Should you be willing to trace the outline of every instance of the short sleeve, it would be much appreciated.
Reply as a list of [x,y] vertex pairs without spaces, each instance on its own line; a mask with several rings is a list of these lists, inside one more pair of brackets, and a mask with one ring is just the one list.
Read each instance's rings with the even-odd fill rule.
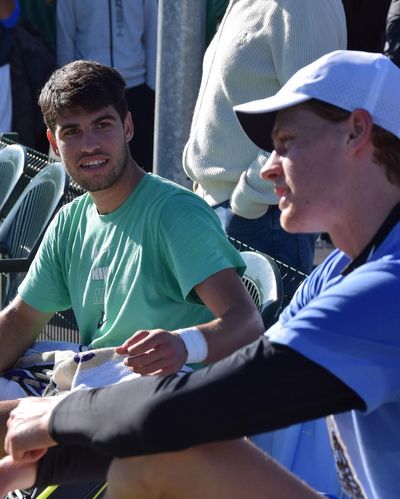
[[[368,263],[357,269],[347,276],[339,276],[291,317],[288,313],[267,332],[271,341],[288,346],[329,370],[362,397],[366,401],[368,413],[383,404],[397,400],[400,395],[400,337],[399,333],[400,315],[399,297],[400,293],[400,262],[388,259]],[[308,291],[306,282],[301,293],[305,297]]]
[[[201,199],[190,193],[180,193],[170,198],[164,207],[160,221],[160,248],[172,275],[176,277],[184,299],[199,301],[193,296],[189,296],[192,289],[212,275],[227,268],[236,268],[240,276],[244,273],[245,265],[239,253],[228,240],[222,229],[218,218],[210,207]],[[206,245],[207,251],[203,250]]]
[[18,289],[18,293],[27,304],[43,312],[54,312],[67,309],[71,306],[69,294],[64,274],[60,249],[63,245],[63,238],[61,237],[64,217],[64,210],[62,209],[53,220],[47,230],[37,253],[24,280]]

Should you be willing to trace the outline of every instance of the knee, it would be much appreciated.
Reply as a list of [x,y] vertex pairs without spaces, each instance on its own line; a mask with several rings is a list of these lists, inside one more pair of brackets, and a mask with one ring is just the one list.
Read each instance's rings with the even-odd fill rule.
[[137,458],[129,458],[121,459],[115,458],[112,462],[108,472],[107,479],[108,483],[107,492],[107,498],[112,499],[127,499],[133,497],[141,497],[145,498],[150,497],[150,492],[151,482],[148,481],[146,470],[142,467],[141,459]]
[[199,446],[185,451],[151,455],[147,456],[121,459],[113,459],[107,476],[108,484],[108,490],[107,499],[130,499],[135,496],[144,499],[156,499],[162,497],[186,497],[180,493],[189,486],[190,478],[197,474],[197,464],[204,461],[209,454],[207,446]]

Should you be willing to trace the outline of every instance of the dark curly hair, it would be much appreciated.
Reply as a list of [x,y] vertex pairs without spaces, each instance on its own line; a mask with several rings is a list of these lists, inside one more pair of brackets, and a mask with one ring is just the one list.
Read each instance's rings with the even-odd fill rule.
[[51,76],[41,91],[38,101],[47,127],[54,133],[56,125],[57,114],[66,109],[81,108],[87,111],[92,112],[108,106],[114,106],[123,122],[128,110],[125,94],[125,83],[121,75],[114,69],[94,61],[82,60],[77,60],[57,69]]

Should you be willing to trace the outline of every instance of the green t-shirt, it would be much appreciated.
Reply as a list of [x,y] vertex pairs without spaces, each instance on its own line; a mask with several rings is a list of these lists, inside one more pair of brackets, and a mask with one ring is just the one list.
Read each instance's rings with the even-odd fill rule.
[[18,292],[26,303],[42,312],[54,312],[72,307],[76,316],[82,343],[95,348],[119,345],[139,329],[161,328],[171,330],[204,322],[213,318],[210,312],[191,289],[211,275],[226,268],[236,267],[241,274],[244,270],[244,264],[239,254],[227,240],[216,215],[206,203],[188,190],[162,178],[148,173],[141,181],[129,198],[115,211],[106,215],[99,215],[89,193],[79,197],[61,209],[51,224],[29,271]]

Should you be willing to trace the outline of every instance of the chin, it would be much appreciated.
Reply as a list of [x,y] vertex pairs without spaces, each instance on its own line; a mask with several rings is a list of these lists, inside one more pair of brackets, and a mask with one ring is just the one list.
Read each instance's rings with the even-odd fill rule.
[[280,217],[280,223],[284,230],[290,233],[312,233],[316,232],[310,224],[305,223],[305,216],[300,216],[297,212],[296,214],[292,213],[286,213],[283,211]]

